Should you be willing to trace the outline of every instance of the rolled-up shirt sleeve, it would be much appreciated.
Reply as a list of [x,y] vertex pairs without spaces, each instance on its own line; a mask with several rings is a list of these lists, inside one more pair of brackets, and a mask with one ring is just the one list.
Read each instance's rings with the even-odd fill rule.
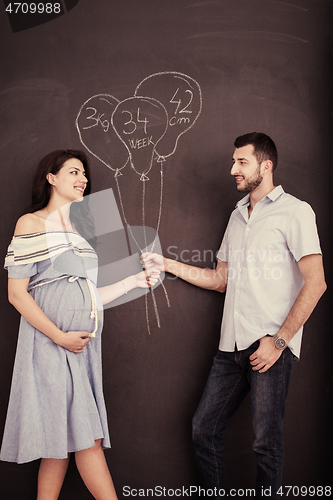
[[316,223],[316,219],[314,211],[308,203],[302,202],[296,209],[291,218],[287,233],[287,243],[290,251],[297,262],[304,256],[314,254],[322,254]]

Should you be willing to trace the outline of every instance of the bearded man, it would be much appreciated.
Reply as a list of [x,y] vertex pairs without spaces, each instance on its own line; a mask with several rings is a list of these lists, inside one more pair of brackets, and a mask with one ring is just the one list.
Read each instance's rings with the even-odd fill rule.
[[282,480],[283,458],[283,419],[293,362],[300,354],[303,327],[326,288],[320,245],[313,210],[307,203],[285,193],[281,186],[274,187],[273,175],[278,159],[277,149],[272,139],[265,134],[253,132],[236,138],[231,173],[235,178],[237,190],[248,194],[240,200],[232,213],[218,253],[216,269],[202,269],[149,253],[141,255],[144,267],[154,266],[202,288],[226,292],[219,347],[201,401],[193,419],[193,441],[201,486],[214,491],[214,498],[225,497],[224,428],[247,394],[251,391],[253,434],[253,447],[257,460],[256,498],[266,498],[269,491],[271,500],[280,499],[278,491]]

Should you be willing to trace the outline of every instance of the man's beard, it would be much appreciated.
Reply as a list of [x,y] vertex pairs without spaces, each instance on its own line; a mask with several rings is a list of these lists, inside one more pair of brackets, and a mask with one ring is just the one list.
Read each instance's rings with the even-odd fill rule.
[[253,175],[248,179],[244,179],[245,181],[244,186],[238,188],[238,191],[248,193],[252,192],[255,189],[259,186],[263,178],[263,177],[260,173],[260,164],[257,169]]

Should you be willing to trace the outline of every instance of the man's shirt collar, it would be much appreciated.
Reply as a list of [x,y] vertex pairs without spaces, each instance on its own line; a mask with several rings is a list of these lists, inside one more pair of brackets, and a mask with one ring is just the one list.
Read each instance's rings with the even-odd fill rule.
[[[263,201],[265,198],[269,198],[273,202],[278,198],[285,192],[280,184],[279,186],[275,187],[272,191],[262,198],[259,202]],[[240,209],[243,205],[247,206],[249,204],[250,200],[250,194],[247,194],[246,196],[239,201],[236,205],[236,207]]]

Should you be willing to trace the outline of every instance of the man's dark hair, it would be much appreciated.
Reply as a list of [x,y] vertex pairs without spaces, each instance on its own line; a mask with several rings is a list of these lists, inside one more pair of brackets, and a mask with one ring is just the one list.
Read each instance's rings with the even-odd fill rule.
[[252,132],[241,136],[237,137],[234,143],[235,148],[240,148],[250,144],[254,146],[254,153],[256,157],[259,164],[261,164],[264,160],[268,160],[272,161],[273,166],[272,170],[274,171],[277,165],[278,161],[278,156],[277,149],[274,142],[270,137],[263,133]]

